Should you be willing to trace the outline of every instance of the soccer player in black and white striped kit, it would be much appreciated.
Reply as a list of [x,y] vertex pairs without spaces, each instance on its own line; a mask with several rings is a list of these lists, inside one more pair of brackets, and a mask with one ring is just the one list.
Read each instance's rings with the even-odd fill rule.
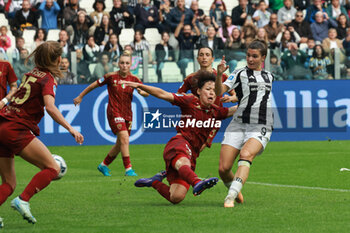
[[[238,108],[225,132],[220,154],[219,172],[220,176],[224,183],[229,189],[227,197],[225,198],[224,207],[234,207],[234,201],[243,202],[243,197],[240,192],[249,175],[250,167],[255,157],[263,151],[269,141],[272,132],[273,118],[271,103],[271,95],[273,76],[270,72],[264,70],[262,67],[267,54],[267,45],[265,41],[255,40],[248,45],[246,58],[247,62],[247,66],[243,68],[235,70],[223,84],[221,80],[222,73],[229,69],[225,62],[224,57],[218,66],[215,90],[218,96],[233,89],[235,90],[238,100]],[[235,160],[239,154],[238,167],[236,173],[232,173],[232,167]]]

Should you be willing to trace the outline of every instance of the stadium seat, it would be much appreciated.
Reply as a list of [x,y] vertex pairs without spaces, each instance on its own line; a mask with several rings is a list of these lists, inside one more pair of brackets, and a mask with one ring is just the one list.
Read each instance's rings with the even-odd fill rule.
[[36,31],[37,30],[29,30],[25,29],[23,32],[22,38],[23,37],[25,41],[25,43],[24,47],[30,49],[33,42],[34,42],[34,38]]
[[150,46],[150,51],[154,51],[155,49],[156,44],[160,43],[161,39],[161,35],[158,31],[158,29],[154,28],[147,28],[144,35],[145,39],[149,42]]
[[122,29],[120,34],[119,37],[119,42],[124,49],[124,46],[129,44],[133,41],[134,35],[134,29],[130,28],[125,28],[123,29]]
[[[209,12],[211,4],[215,1],[213,0],[199,0],[198,3],[199,9],[202,9],[204,11],[205,15],[209,15]],[[231,1],[233,0],[228,0]]]
[[230,15],[231,15],[232,11],[232,9],[238,5],[238,0],[224,0],[226,6],[227,14]]
[[47,41],[51,40],[54,41],[58,41],[59,37],[59,35],[60,29],[52,29],[48,31],[47,37]]
[[84,8],[88,14],[92,13],[94,11],[93,6],[94,1],[91,1],[85,0],[83,1],[79,1],[79,4],[80,8]]
[[0,26],[3,26],[4,25],[8,27],[9,28],[10,27],[8,21],[5,16],[5,14],[1,13],[0,14]]
[[16,45],[16,39],[13,35],[10,29],[9,31],[8,29],[7,36],[9,36],[11,40],[11,47],[9,48],[14,49],[15,49]]
[[105,0],[106,9],[105,10],[106,12],[110,12],[112,10],[113,6],[113,0],[107,0],[106,2]]
[[95,73],[94,72],[95,66],[96,68],[97,63],[93,63],[89,64],[90,75],[91,74]]

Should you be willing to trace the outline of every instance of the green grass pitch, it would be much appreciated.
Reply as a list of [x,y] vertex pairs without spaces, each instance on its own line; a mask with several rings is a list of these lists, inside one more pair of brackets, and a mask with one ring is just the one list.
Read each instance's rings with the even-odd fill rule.
[[[63,232],[67,233],[108,232],[219,232],[350,232],[350,171],[339,172],[339,168],[350,167],[350,141],[324,141],[322,142],[271,142],[264,153],[254,161],[248,181],[243,189],[245,203],[232,209],[222,208],[227,191],[222,182],[197,197],[192,196],[192,187],[185,200],[177,205],[170,204],[152,188],[137,188],[132,185],[138,178],[151,176],[164,168],[162,153],[164,145],[133,145],[130,147],[132,164],[139,176],[135,178],[125,177],[120,156],[109,166],[112,170],[112,177],[104,177],[95,169],[108,152],[111,146],[50,147],[51,152],[63,156],[68,164],[68,172],[62,180],[52,182],[44,191],[31,198],[31,209],[38,222],[34,225],[30,225],[21,218],[19,214],[10,208],[10,201],[16,196],[20,194],[33,175],[37,172],[36,168],[19,158],[15,159],[18,186],[14,193],[0,208],[0,216],[4,219],[5,226],[0,232]],[[219,144],[214,144],[212,148],[203,151],[197,162],[197,174],[201,177],[218,176]]]

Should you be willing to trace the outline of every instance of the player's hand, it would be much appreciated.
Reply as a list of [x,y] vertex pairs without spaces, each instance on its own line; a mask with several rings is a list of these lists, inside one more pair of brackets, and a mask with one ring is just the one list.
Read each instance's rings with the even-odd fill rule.
[[78,97],[76,97],[73,101],[76,107],[78,105],[82,102],[82,99],[79,95]]
[[235,97],[233,96],[225,95],[219,100],[224,103],[229,103],[235,100]]
[[123,80],[118,83],[122,85],[125,84],[123,85],[128,86],[134,88],[138,88],[139,87],[139,83],[135,82],[127,81],[123,81]]
[[81,145],[84,141],[84,139],[83,135],[73,128],[69,131],[70,133],[75,139],[77,143]]
[[0,109],[2,109],[5,105],[6,104],[2,101],[0,101]]
[[218,64],[217,69],[217,73],[221,75],[220,76],[230,67],[226,65],[225,56],[223,56],[221,62]]

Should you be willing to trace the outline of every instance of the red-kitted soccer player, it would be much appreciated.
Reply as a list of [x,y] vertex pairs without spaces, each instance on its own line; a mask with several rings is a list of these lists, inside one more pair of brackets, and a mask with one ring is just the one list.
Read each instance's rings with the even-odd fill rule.
[[38,46],[30,56],[34,56],[35,68],[31,71],[26,73],[18,90],[12,98],[9,104],[0,111],[0,172],[2,180],[2,185],[0,185],[0,206],[11,195],[16,186],[16,179],[14,163],[14,154],[19,155],[25,160],[38,167],[41,171],[34,176],[21,195],[12,200],[11,205],[17,211],[30,223],[34,224],[36,220],[30,212],[29,201],[34,194],[44,189],[58,175],[60,168],[55,161],[47,147],[36,137],[40,133],[37,125],[44,115],[44,106],[50,116],[59,124],[68,130],[79,144],[83,143],[84,137],[68,123],[54,104],[55,100],[55,92],[57,84],[55,77],[61,77],[62,75],[59,68],[59,64],[61,60],[62,48],[58,42],[50,41]]
[[[197,72],[202,71],[206,71],[211,73],[216,76],[217,72],[212,66],[214,59],[213,50],[209,47],[202,47],[198,50],[197,59],[200,66],[200,70],[196,72],[189,74],[184,80],[182,84],[176,93],[185,93],[190,90],[192,94],[198,97],[197,88],[198,90],[198,77]],[[228,93],[231,95],[225,95],[222,100],[222,96],[217,96],[214,103],[222,108],[222,103],[223,101],[227,102],[231,101],[232,102],[237,102],[237,98],[234,91]],[[210,147],[214,138],[218,132],[219,128],[213,128],[213,132],[209,136],[206,143],[207,147]],[[226,81],[228,75],[224,73],[222,75],[222,82]]]
[[[177,133],[167,144],[164,150],[163,157],[166,164],[166,172],[163,171],[150,178],[140,179],[134,183],[136,187],[152,187],[157,190],[160,194],[170,202],[176,204],[183,200],[191,184],[193,185],[193,195],[200,195],[204,190],[213,186],[218,182],[218,178],[214,177],[202,180],[198,178],[195,172],[196,160],[214,126],[218,127],[222,119],[232,116],[237,107],[226,108],[218,106],[214,104],[216,97],[214,90],[215,86],[215,76],[209,72],[201,71],[196,75],[200,75],[197,92],[199,97],[192,95],[187,95],[170,93],[159,88],[148,86],[134,82],[126,82],[126,85],[143,90],[156,97],[167,101],[181,108],[182,117],[177,127]],[[166,177],[170,185],[170,187],[161,181]],[[210,122],[210,124],[204,124],[204,122]]]
[[[1,109],[6,105],[17,90],[17,77],[11,65],[8,61],[2,60],[0,58],[0,109]],[[10,90],[8,94],[7,92],[7,84],[10,86]]]
[[[131,61],[131,55],[128,51],[124,51],[124,53],[120,56],[118,65],[120,69],[116,72],[112,72],[107,74],[103,77],[91,84],[74,99],[74,104],[76,105],[80,104],[84,96],[97,87],[107,84],[109,96],[109,100],[107,110],[107,115],[108,121],[113,133],[117,135],[117,139],[116,143],[109,152],[101,164],[98,165],[98,170],[105,176],[111,176],[109,166],[121,151],[126,176],[138,176],[133,169],[130,161],[129,146],[129,139],[132,123],[132,115],[131,104],[133,96],[133,88],[120,84],[120,80],[142,83],[138,78],[130,73]],[[148,93],[138,90],[139,94],[143,96],[148,96]]]

